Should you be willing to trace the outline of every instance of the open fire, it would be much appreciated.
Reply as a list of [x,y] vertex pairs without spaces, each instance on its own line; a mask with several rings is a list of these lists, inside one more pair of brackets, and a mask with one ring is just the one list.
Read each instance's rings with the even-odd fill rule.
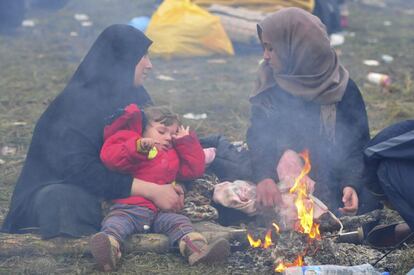
[[[315,240],[320,240],[321,238],[319,230],[319,225],[313,221],[314,203],[311,197],[306,180],[306,176],[311,172],[311,167],[308,149],[299,154],[304,162],[303,168],[300,173],[295,179],[293,187],[289,191],[289,193],[294,194],[295,198],[294,202],[297,210],[297,220],[294,229],[298,232],[306,235],[308,240],[308,246]],[[261,248],[266,249],[276,244],[272,239],[272,229],[269,229],[266,234],[264,240],[259,239],[255,240],[249,233],[247,237],[251,247],[256,248]],[[292,263],[286,262],[276,262],[274,272],[282,272],[287,268],[293,266],[301,266],[306,265],[303,259],[306,254],[307,250],[302,251]],[[280,234],[280,228],[274,221],[272,225],[276,234]]]

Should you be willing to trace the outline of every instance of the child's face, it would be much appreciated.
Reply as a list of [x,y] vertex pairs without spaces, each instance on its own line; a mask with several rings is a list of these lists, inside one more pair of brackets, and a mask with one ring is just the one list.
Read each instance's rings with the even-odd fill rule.
[[151,122],[146,128],[143,133],[143,137],[146,138],[150,138],[154,139],[157,144],[158,142],[158,147],[166,150],[171,148],[172,146],[172,141],[178,130],[178,123],[175,123],[169,126],[166,126],[158,122]]

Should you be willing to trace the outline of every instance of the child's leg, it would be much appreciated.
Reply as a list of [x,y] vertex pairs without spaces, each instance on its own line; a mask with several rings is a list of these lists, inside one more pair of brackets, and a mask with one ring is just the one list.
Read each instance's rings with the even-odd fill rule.
[[160,212],[156,217],[154,221],[153,228],[153,232],[164,234],[168,236],[171,246],[175,245],[177,241],[181,239],[185,235],[189,233],[194,231],[193,226],[189,218],[183,215],[174,213],[166,213]]
[[133,205],[114,204],[110,209],[110,213],[103,219],[101,231],[111,236],[117,240],[121,245],[127,237],[134,233],[141,233],[145,232],[144,225],[151,225],[155,215],[154,212],[147,208]]
[[90,242],[90,248],[93,255],[100,270],[105,271],[110,271],[116,268],[116,265],[121,256],[120,247],[127,237],[134,233],[145,232],[144,225],[150,225],[154,217],[154,213],[150,210],[146,208],[132,205],[115,204],[115,205],[111,207],[109,214],[105,218],[102,224],[101,232],[98,233],[92,236]]
[[178,244],[182,255],[188,258],[188,262],[192,265],[199,263],[210,263],[225,260],[230,253],[230,246],[227,240],[223,238],[218,239],[209,245],[204,236],[197,232],[193,232],[193,227],[188,217],[180,214],[170,213],[159,213],[154,221],[154,231],[157,233],[161,233],[166,234],[169,238],[171,246],[178,242]]

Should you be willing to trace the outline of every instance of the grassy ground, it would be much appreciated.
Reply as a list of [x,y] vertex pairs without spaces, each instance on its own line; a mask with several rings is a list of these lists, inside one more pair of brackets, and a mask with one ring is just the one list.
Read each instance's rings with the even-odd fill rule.
[[[0,153],[0,223],[6,213],[12,190],[25,156],[35,122],[51,100],[61,91],[96,37],[105,26],[114,23],[126,23],[132,16],[151,15],[155,1],[147,0],[90,0],[86,1],[72,0],[65,8],[57,12],[30,10],[26,18],[35,20],[36,27],[19,29],[14,36],[0,36],[0,148],[11,148],[9,154]],[[350,1],[350,28],[344,45],[338,48],[342,60],[361,89],[366,101],[372,135],[393,122],[412,118],[414,113],[414,54],[413,47],[414,39],[413,0],[388,0],[389,6],[385,8],[377,8],[363,5],[357,1]],[[233,57],[216,56],[208,58],[185,59],[168,61],[153,59],[154,72],[145,84],[156,103],[171,105],[178,113],[206,113],[209,119],[196,121],[185,121],[201,134],[221,133],[233,140],[243,140],[248,124],[249,107],[248,97],[252,89],[257,64],[261,57],[260,50],[250,54],[239,54]],[[0,274],[20,273],[25,274],[47,274],[51,273],[82,274],[94,272],[92,258],[17,257],[8,259],[0,259]],[[118,274],[223,274],[228,272],[224,266],[190,268],[176,255],[139,254],[126,256]],[[371,71],[389,74],[393,80],[392,88],[387,91],[367,82],[365,76]],[[378,67],[368,67],[363,64],[364,59],[380,59],[384,53],[395,57],[391,64],[382,64]],[[95,24],[88,28],[83,27],[72,17],[76,13],[87,13]],[[161,74],[173,77],[176,81],[164,81],[157,79]],[[226,63],[215,63],[213,59],[222,59]],[[74,31],[78,33],[77,38],[69,35]]]

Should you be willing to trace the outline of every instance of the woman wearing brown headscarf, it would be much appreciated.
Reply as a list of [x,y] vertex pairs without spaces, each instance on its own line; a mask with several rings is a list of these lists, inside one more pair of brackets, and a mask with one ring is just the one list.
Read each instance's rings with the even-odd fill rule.
[[268,16],[258,25],[258,34],[264,50],[264,60],[259,69],[257,86],[254,94],[251,98],[251,125],[247,134],[247,140],[251,154],[254,173],[254,179],[257,184],[257,200],[260,205],[266,207],[281,204],[281,197],[276,184],[279,180],[275,172],[275,168],[283,153],[289,149],[298,152],[309,149],[312,167],[310,177],[316,181],[315,194],[326,202],[334,210],[338,209],[344,214],[355,214],[358,209],[358,195],[363,184],[363,148],[369,139],[368,121],[364,103],[358,87],[349,77],[348,71],[341,65],[335,52],[332,48],[325,27],[318,18],[303,10],[296,8],[286,8]]

